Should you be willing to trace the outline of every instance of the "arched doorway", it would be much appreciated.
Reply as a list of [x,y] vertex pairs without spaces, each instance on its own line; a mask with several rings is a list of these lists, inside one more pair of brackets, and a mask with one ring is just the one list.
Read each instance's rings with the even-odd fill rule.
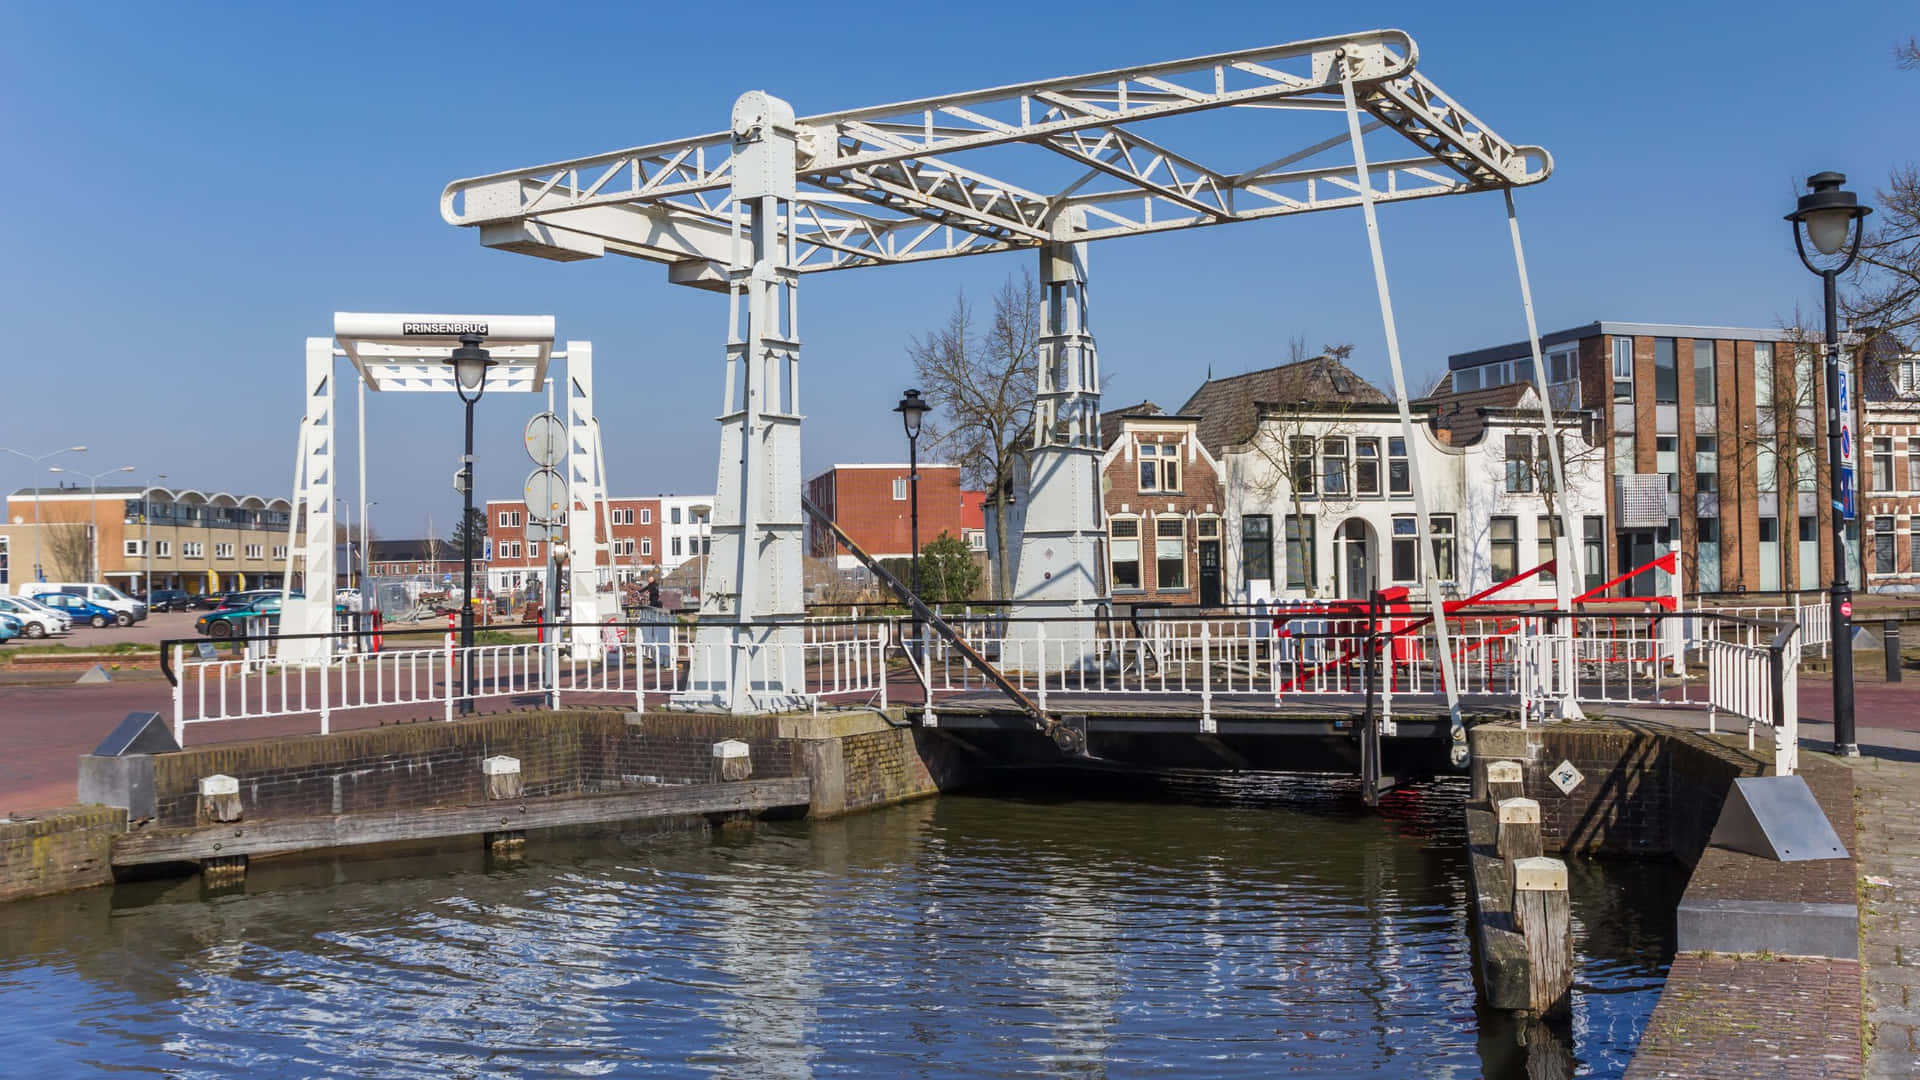
[[1336,532],[1335,543],[1336,592],[1341,597],[1351,599],[1366,599],[1377,585],[1377,546],[1372,527],[1363,519],[1355,517],[1343,522]]

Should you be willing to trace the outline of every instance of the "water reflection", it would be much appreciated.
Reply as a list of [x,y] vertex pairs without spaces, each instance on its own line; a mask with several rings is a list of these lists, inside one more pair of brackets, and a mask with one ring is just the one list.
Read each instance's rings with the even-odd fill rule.
[[[136,1068],[180,1076],[684,1075],[688,1077],[1284,1075],[1524,1076],[1516,1030],[1475,1010],[1467,948],[1459,785],[1437,784],[1397,795],[1375,816],[1340,781],[1216,783],[1173,777],[1134,787],[1125,802],[1093,800],[1058,778],[996,798],[950,797],[835,822],[764,824],[751,833],[651,833],[574,842],[535,839],[526,865],[490,869],[479,852],[256,864],[244,892],[204,901],[195,882],[130,886],[0,908],[0,1005],[13,1020],[8,1070],[34,1076]],[[1623,864],[1575,864],[1575,937],[1581,960],[1571,1050],[1586,1075],[1618,1076],[1651,1007],[1670,944],[1676,871]]]

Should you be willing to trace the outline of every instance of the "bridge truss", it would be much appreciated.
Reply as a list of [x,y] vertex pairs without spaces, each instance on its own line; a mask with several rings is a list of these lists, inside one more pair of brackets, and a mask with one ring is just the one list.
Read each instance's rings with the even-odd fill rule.
[[[1506,141],[1417,70],[1418,48],[1404,31],[1378,30],[799,118],[783,100],[755,90],[736,101],[729,130],[457,181],[441,194],[445,221],[477,229],[482,245],[565,262],[614,254],[665,263],[671,282],[728,292],[732,299],[713,550],[701,621],[731,635],[780,633],[748,626],[801,619],[797,280],[807,273],[1027,249],[1039,251],[1044,295],[1038,402],[1023,484],[1015,601],[1021,613],[1082,620],[1106,600],[1098,471],[1098,366],[1087,316],[1086,242],[1361,206],[1364,212],[1403,425],[1411,422],[1374,208],[1378,203],[1494,191],[1509,191],[1547,179],[1552,159],[1543,148]],[[797,704],[785,677],[748,681],[744,668],[731,686],[714,686],[696,702],[742,710]],[[1423,564],[1431,555],[1426,507],[1417,506]],[[1369,157],[1368,136],[1395,145],[1392,155]],[[1549,401],[1533,335],[1541,402]],[[1223,139],[1240,161],[1217,161]]]

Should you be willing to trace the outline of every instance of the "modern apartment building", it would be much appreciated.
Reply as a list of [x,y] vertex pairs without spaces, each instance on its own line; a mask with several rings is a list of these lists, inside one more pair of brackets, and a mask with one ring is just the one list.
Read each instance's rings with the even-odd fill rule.
[[92,489],[71,487],[19,489],[8,495],[5,523],[0,524],[0,590],[10,591],[35,580],[90,580],[96,557],[101,580],[133,595],[144,595],[147,587],[181,589],[196,594],[281,586],[290,546],[297,553],[304,538],[300,532],[289,533],[293,507],[285,498],[157,487],[115,486]]
[[[876,558],[906,557],[911,554],[911,485],[908,464],[838,464],[806,481],[808,499],[834,519],[865,552]],[[919,536],[922,547],[944,532],[965,539],[969,517],[958,464],[919,464]],[[807,554],[814,558],[834,559],[842,570],[859,566],[857,559],[838,547],[831,533],[809,519],[807,529]]]
[[[1609,577],[1649,562],[1680,541],[1683,588],[1690,593],[1773,592],[1821,588],[1831,579],[1832,502],[1826,461],[1826,387],[1818,348],[1801,331],[1599,321],[1542,335],[1551,395],[1557,407],[1592,412],[1605,459],[1607,535],[1602,549]],[[1461,393],[1532,381],[1531,346],[1523,341],[1452,355],[1439,394]],[[1618,591],[1643,596],[1661,588],[1660,574],[1638,575]],[[1857,522],[1848,545],[1857,583],[1859,548]]]

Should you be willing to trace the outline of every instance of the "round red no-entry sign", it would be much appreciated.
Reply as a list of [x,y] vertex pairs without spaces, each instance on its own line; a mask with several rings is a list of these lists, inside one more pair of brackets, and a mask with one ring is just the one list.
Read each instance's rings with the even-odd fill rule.
[[1850,601],[1843,601],[1840,606],[1840,613],[1843,618],[1851,618],[1852,614],[1852,605]]

